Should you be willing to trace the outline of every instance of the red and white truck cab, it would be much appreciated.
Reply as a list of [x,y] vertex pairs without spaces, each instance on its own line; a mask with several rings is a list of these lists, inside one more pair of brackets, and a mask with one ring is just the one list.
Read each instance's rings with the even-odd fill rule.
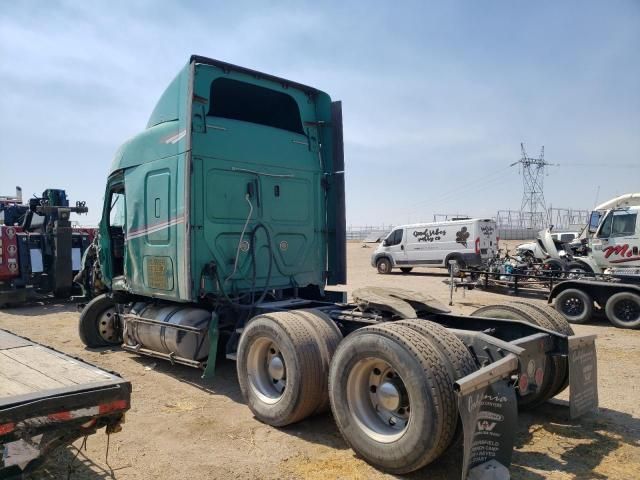
[[590,255],[580,259],[589,263],[594,272],[601,272],[610,267],[640,267],[640,193],[633,193],[620,196],[600,205],[592,212],[588,230],[590,235],[588,241]]

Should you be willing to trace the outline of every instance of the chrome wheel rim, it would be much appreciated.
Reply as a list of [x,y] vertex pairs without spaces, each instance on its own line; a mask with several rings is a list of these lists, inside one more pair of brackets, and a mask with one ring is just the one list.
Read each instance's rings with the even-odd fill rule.
[[390,443],[396,441],[406,433],[411,419],[411,408],[408,394],[403,380],[390,364],[380,359],[374,358],[367,358],[357,362],[350,371],[347,381],[347,401],[349,409],[361,430],[370,438],[381,443]]
[[115,306],[112,306],[103,311],[98,318],[98,333],[102,339],[110,343],[118,343],[120,339],[117,333],[116,322],[117,315],[116,314]]
[[250,388],[261,401],[268,404],[273,404],[279,401],[284,394],[286,387],[287,374],[285,361],[281,351],[277,344],[267,337],[262,337],[255,340],[250,347],[247,358],[247,371]]

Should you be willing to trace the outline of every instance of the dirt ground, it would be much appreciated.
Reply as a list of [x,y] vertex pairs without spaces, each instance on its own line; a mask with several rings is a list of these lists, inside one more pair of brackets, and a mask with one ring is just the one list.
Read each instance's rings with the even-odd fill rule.
[[[133,384],[132,406],[122,432],[111,436],[107,463],[105,459],[108,438],[102,431],[88,438],[87,447],[77,455],[77,447],[60,449],[34,478],[50,478],[97,479],[107,478],[130,479],[160,478],[165,479],[245,478],[266,479],[375,479],[391,477],[372,468],[355,456],[342,439],[329,413],[285,428],[273,428],[257,422],[243,402],[237,383],[234,363],[226,361],[219,365],[214,380],[202,381],[198,371],[112,349],[90,350],[84,348],[77,335],[78,314],[71,304],[47,304],[0,310],[0,327],[119,373]],[[614,328],[604,320],[594,320],[592,324],[575,326],[576,333],[598,333],[600,411],[576,421],[568,420],[567,392],[534,412],[521,414],[512,465],[513,479],[625,479],[640,478],[640,368],[640,331],[627,331]],[[349,290],[365,285],[396,286],[427,292],[448,304],[448,288],[442,281],[447,277],[441,269],[417,269],[410,274],[378,275],[368,261],[373,248],[363,248],[361,243],[349,243],[348,248]],[[437,462],[406,478],[460,479],[461,452],[454,448]],[[455,293],[453,311],[467,314],[481,306],[509,300],[508,295],[474,290],[463,296],[461,291]]]

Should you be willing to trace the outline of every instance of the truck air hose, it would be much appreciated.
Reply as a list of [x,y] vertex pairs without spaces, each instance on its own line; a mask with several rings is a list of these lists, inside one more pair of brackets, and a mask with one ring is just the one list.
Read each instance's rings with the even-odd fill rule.
[[[211,266],[211,264],[204,266],[201,274],[201,278],[207,269],[211,271],[212,269],[220,291],[225,298],[230,304],[235,305],[241,308],[252,308],[263,301],[269,289],[273,266],[273,254],[271,237],[269,231],[263,223],[258,222],[252,230],[250,234],[252,239],[251,244],[252,272],[251,289],[251,293],[243,295],[234,300],[229,296],[224,287],[224,283],[220,278],[218,271],[215,265]],[[255,239],[257,231],[261,229],[265,231],[269,252],[269,264],[264,288],[259,298],[255,302],[254,291],[256,285],[257,277],[257,267],[255,247],[256,242]],[[251,295],[251,303],[247,305],[239,303],[239,300],[246,297],[247,295]]]
[[[261,222],[258,222],[253,229],[251,233],[252,238],[251,247],[251,251],[253,267],[253,271],[251,293],[252,298],[251,307],[255,306],[263,301],[269,289],[273,264],[273,253],[271,237],[269,232],[265,225]],[[255,252],[255,243],[256,245],[255,237],[256,233],[259,229],[263,229],[267,238],[269,254],[269,264],[264,288],[262,293],[258,300],[254,302],[254,291],[256,283],[257,270],[257,266]]]

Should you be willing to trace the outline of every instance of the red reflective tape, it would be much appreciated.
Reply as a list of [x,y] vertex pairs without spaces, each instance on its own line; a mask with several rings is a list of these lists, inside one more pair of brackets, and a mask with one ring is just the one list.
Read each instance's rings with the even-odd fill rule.
[[63,412],[54,413],[52,414],[48,414],[47,417],[52,420],[60,421],[64,421],[71,420],[72,416],[71,412],[67,411],[63,411]]
[[99,413],[104,414],[119,410],[124,410],[128,408],[128,404],[126,400],[118,400],[108,403],[99,405]]
[[15,428],[15,423],[11,422],[13,423],[1,424],[0,425],[0,435],[4,435],[9,433],[13,431]]

